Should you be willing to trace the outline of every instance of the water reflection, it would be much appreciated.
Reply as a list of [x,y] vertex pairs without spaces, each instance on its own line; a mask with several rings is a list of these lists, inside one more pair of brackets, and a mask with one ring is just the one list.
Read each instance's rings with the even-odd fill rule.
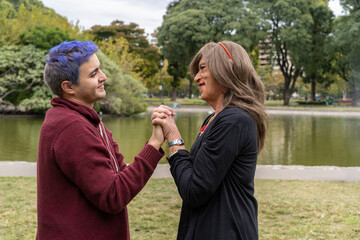
[[[134,157],[142,148],[146,141],[150,138],[152,131],[152,126],[150,120],[150,113],[140,115],[131,117],[123,118],[105,117],[102,119],[106,126],[112,131],[114,139],[119,145],[120,152],[124,153],[126,162],[132,162]],[[208,114],[206,113],[190,113],[178,112],[176,115],[176,122],[184,140],[186,149],[190,150],[192,144],[198,135],[201,124]],[[164,143],[164,149],[167,156],[168,150]],[[165,158],[163,158],[160,163],[165,163],[167,162]]]
[[43,120],[42,118],[16,117],[11,117],[1,118],[0,116],[0,161],[28,161],[32,162],[36,161],[39,135],[39,131],[41,127]]
[[[270,128],[267,137],[264,150],[259,157],[259,164],[303,165],[310,166],[324,165],[345,166],[360,166],[360,118],[296,115],[270,115]],[[36,161],[39,133],[43,118],[26,118],[22,117],[12,118],[0,118],[0,161]],[[133,157],[139,152],[146,141],[151,136],[152,128],[150,121],[150,113],[129,117],[112,117],[104,116],[103,120],[107,127],[112,131],[114,139],[118,142],[120,151],[125,155],[125,162],[133,162]],[[208,113],[198,112],[192,113],[178,112],[176,118],[178,126],[186,144],[186,148],[189,149],[197,136],[201,125]],[[165,163],[167,159],[163,158],[160,163]]]
[[348,166],[360,166],[360,147],[360,118],[335,117],[287,115],[270,115],[271,122],[270,129],[266,142],[265,150],[261,154],[259,160],[259,164],[305,165],[310,166],[325,165]]

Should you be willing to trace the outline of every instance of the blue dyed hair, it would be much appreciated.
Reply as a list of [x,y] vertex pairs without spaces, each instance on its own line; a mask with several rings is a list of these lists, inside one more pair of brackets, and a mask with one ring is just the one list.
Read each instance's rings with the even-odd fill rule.
[[88,60],[91,55],[97,52],[98,48],[93,42],[89,41],[64,41],[64,42],[50,49],[50,50],[46,57],[46,63],[44,71],[44,78],[46,83],[51,90],[55,95],[62,96],[62,92],[61,83],[64,81],[69,81],[73,84],[77,85],[79,76],[79,69],[82,64]]

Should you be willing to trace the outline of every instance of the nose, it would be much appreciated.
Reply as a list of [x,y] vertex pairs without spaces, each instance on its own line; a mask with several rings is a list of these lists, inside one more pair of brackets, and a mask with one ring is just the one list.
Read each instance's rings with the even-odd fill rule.
[[107,80],[107,78],[105,74],[99,69],[100,73],[99,81],[103,82]]
[[195,75],[194,80],[196,82],[198,82],[200,80],[201,76],[200,72],[199,72]]

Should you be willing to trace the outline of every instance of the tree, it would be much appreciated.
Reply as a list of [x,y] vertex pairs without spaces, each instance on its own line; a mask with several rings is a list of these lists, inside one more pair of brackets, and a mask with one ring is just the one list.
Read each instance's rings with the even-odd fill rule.
[[[359,43],[360,35],[360,2],[357,0],[341,0],[341,3],[345,10],[346,10],[350,13],[348,17],[344,16],[342,24],[340,24],[340,27],[347,27],[348,31],[347,40],[343,39],[348,43],[350,47],[350,51],[346,55],[349,62],[350,68],[350,73],[349,77],[351,85],[353,92],[353,97],[358,103],[360,99],[360,41]],[[341,34],[342,37],[347,37],[343,35],[345,34]],[[343,29],[338,31],[345,31]]]
[[136,23],[125,24],[124,21],[116,20],[111,22],[110,26],[105,26],[97,25],[93,26],[90,31],[94,36],[94,41],[106,41],[110,39],[110,38],[114,39],[119,38],[125,38],[129,42],[131,47],[131,51],[140,52],[145,48],[149,47],[149,44],[144,33],[144,29],[140,28]]
[[257,72],[261,78],[264,84],[266,92],[266,99],[269,100],[276,100],[281,99],[282,95],[283,85],[284,79],[282,74],[279,70],[275,70],[270,66],[264,66],[266,67],[258,68]]
[[0,103],[5,103],[17,105],[26,98],[30,97],[33,93],[33,88],[43,84],[43,71],[45,63],[45,51],[38,49],[31,45],[20,47],[12,46],[6,46],[0,47]]
[[51,106],[51,99],[53,95],[51,91],[47,86],[44,81],[41,84],[34,87],[33,90],[32,96],[21,101],[19,105],[24,106],[26,110],[27,113],[42,114],[44,114]]
[[340,2],[342,6],[346,11],[347,11],[351,13],[349,14],[354,13],[360,10],[360,2],[357,0],[340,0]]
[[[54,46],[65,40],[73,40],[71,39],[84,40],[89,39],[87,33],[80,33],[78,27],[68,22],[67,19],[55,13],[53,10],[45,8],[40,1],[34,0],[14,0],[10,1],[0,0],[0,23],[2,26],[0,32],[0,104],[24,105],[27,112],[34,113],[44,113],[50,106],[50,101],[53,96],[43,80],[43,74],[45,63],[45,56],[49,48]],[[141,112],[147,110],[143,100],[143,95],[146,90],[141,83],[129,74],[124,74],[119,66],[103,54],[100,49],[97,54],[102,63],[102,69],[107,75],[106,85],[108,94],[104,100],[96,105],[98,110],[108,113],[129,115],[130,114]],[[10,43],[19,45],[16,46],[9,46]],[[113,50],[111,45],[108,50],[110,52]],[[137,60],[142,61],[137,54]],[[125,47],[129,45],[124,44]]]
[[269,22],[271,26],[270,30],[268,32],[268,37],[272,51],[275,56],[275,60],[281,71],[284,77],[284,88],[283,93],[284,101],[284,105],[289,105],[291,96],[295,91],[296,82],[304,73],[304,51],[311,43],[311,38],[308,29],[311,29],[312,19],[309,9],[311,2],[310,0],[296,0],[292,1],[288,0],[262,0],[258,1],[253,1],[257,7],[261,8],[263,13],[262,14],[263,19]]
[[342,7],[350,14],[338,17],[335,21],[335,26],[334,35],[331,40],[332,40],[329,44],[329,48],[333,51],[335,57],[333,63],[334,71],[348,83],[354,99],[358,101],[359,100],[360,82],[360,44],[358,39],[360,38],[360,3],[356,0],[341,0]]
[[2,2],[1,1],[0,10],[0,27],[1,25],[0,32],[0,46],[7,44],[12,41],[15,37],[12,36],[16,33],[12,32],[13,24],[14,20],[10,17],[15,13],[11,10],[11,6],[10,4],[6,4],[6,5]]
[[[165,58],[165,60],[161,62],[159,71],[155,76],[152,82],[151,88],[149,88],[149,92],[157,95],[161,97],[166,96],[170,96],[169,92],[172,92],[172,86],[171,86],[173,78],[169,75],[168,70],[169,64],[167,60]],[[161,84],[161,89],[160,87]]]
[[325,83],[330,86],[331,79],[327,73],[329,73],[331,67],[330,63],[331,57],[327,55],[328,51],[326,51],[325,43],[331,32],[332,28],[333,14],[327,5],[325,1],[322,0],[318,1],[313,1],[309,8],[309,12],[311,17],[310,29],[309,27],[308,31],[310,39],[310,44],[303,51],[302,57],[304,65],[304,72],[305,76],[303,79],[304,83],[311,83],[311,100],[314,101],[316,100],[316,83]]
[[[260,21],[256,14],[246,7],[246,1],[236,0],[219,1],[213,0],[202,0],[198,1],[192,0],[184,0],[170,3],[162,24],[158,30],[157,37],[165,58],[169,60],[170,66],[179,70],[175,71],[170,69],[171,74],[182,74],[180,75],[173,75],[174,79],[173,85],[174,89],[173,93],[176,93],[176,88],[180,78],[185,77],[188,64],[199,49],[206,43],[210,41],[218,42],[224,40],[232,40],[241,44],[247,50],[251,52],[256,46],[263,33],[259,30],[261,27],[259,23]],[[189,75],[189,98],[192,94],[192,83],[193,79]]]
[[0,31],[0,45],[8,45],[23,44],[19,40],[21,35],[29,37],[29,35],[33,34],[32,38],[36,37],[36,33],[40,33],[43,38],[45,34],[40,31],[44,30],[47,34],[52,33],[56,38],[60,34],[68,35],[72,39],[83,40],[87,39],[86,34],[80,32],[80,28],[75,24],[69,23],[66,18],[61,16],[51,9],[45,8],[41,2],[37,0],[26,0],[12,1],[0,0],[0,22],[1,26]]
[[[207,22],[205,17],[202,11],[190,9],[183,12],[175,12],[164,19],[164,21],[157,34],[157,37],[162,48],[162,52],[167,60],[169,61],[168,72],[173,78],[172,84],[173,89],[172,94],[172,101],[175,101],[176,97],[176,90],[180,83],[180,79],[186,76],[188,66],[195,52],[206,42],[210,40],[206,38],[210,29],[205,23]],[[190,89],[192,86],[192,78],[190,78]],[[189,90],[189,97],[191,97],[191,90]]]
[[121,68],[123,73],[130,75],[136,79],[141,79],[140,73],[136,72],[136,67],[141,64],[144,60],[137,54],[129,50],[131,44],[124,38],[119,38],[113,39],[111,36],[108,41],[102,41],[98,42],[98,45],[101,50],[106,56],[117,64]]
[[19,39],[19,44],[23,45],[27,45],[31,44],[39,48],[47,50],[61,43],[66,40],[70,41],[75,39],[70,38],[69,33],[66,31],[55,26],[56,27],[40,26],[36,26],[34,27],[26,29],[20,36]]
[[133,65],[131,71],[138,73],[139,78],[143,81],[145,86],[151,85],[150,81],[158,71],[159,67],[160,56],[156,47],[150,45],[145,36],[144,29],[140,28],[137,24],[133,23],[128,24],[124,24],[124,22],[119,20],[115,20],[108,26],[104,26],[96,25],[92,27],[89,33],[93,35],[94,40],[100,47],[104,43],[107,47],[112,44],[117,46],[119,42],[125,42],[119,39],[126,39],[126,46],[127,54],[123,51],[115,53],[119,58],[123,54],[137,55],[136,59],[137,58],[142,59],[142,61],[137,61],[135,65]]
[[11,6],[12,10],[17,11],[21,6],[22,5],[26,7],[26,8],[30,10],[31,8],[35,6],[38,7],[44,7],[43,3],[41,1],[37,0],[0,0],[0,7],[5,6],[3,5]]
[[146,89],[141,82],[137,80],[130,75],[123,73],[120,67],[103,53],[100,51],[96,53],[101,63],[103,72],[107,75],[107,81],[105,82],[107,94],[106,97],[99,102],[99,110],[105,113],[108,113],[124,115],[129,115],[146,111],[146,105],[144,102],[144,96]]

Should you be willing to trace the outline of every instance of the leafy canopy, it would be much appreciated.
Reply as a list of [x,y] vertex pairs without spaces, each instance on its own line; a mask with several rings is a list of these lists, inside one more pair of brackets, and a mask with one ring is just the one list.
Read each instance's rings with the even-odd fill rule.
[[[108,26],[95,25],[88,32],[93,35],[93,39],[100,47],[104,44],[104,48],[111,48],[114,50],[121,49],[120,52],[111,53],[111,57],[114,61],[114,54],[119,58],[116,62],[121,63],[120,66],[125,69],[134,73],[138,79],[144,82],[144,85],[149,85],[151,80],[158,71],[158,67],[160,59],[160,56],[156,47],[150,45],[145,35],[144,30],[134,23],[126,24],[123,21],[115,20]],[[141,61],[136,61],[131,63],[131,69],[127,69],[126,64],[121,59],[127,57],[129,54],[132,58],[141,59]],[[124,50],[119,44],[125,43],[126,53]],[[109,56],[109,50],[104,52]],[[125,65],[121,65],[123,62]],[[125,55],[127,56],[120,56]]]
[[6,46],[0,47],[0,103],[5,101],[16,105],[26,98],[33,94],[33,87],[38,86],[43,84],[43,72],[46,52],[36,48],[32,45],[20,47],[16,46]]

